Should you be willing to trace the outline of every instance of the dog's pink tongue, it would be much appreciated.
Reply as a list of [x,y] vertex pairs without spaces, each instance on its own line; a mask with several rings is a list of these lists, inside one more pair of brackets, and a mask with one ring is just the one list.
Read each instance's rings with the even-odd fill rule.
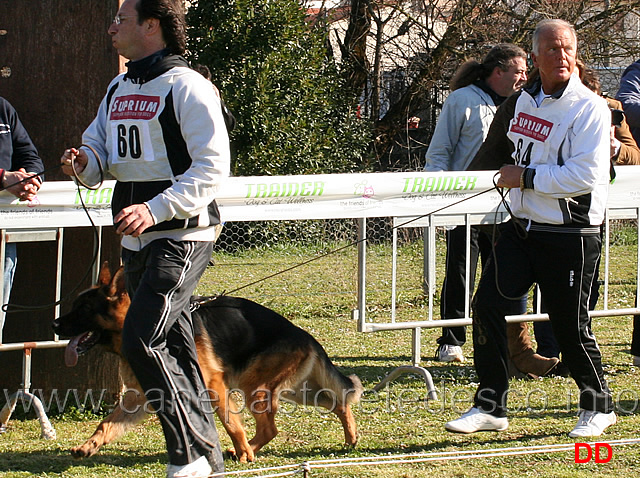
[[69,341],[69,343],[65,350],[65,363],[67,367],[74,367],[78,361],[78,357],[77,346],[79,342],[84,335],[85,334],[80,334]]

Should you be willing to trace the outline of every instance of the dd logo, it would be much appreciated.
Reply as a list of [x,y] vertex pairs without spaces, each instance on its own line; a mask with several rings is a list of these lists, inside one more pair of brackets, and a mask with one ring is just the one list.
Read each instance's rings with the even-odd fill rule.
[[[575,443],[574,462],[577,463],[587,463],[594,457],[596,463],[606,463],[610,462],[613,456],[612,448],[609,444],[603,443],[594,443],[595,455],[593,452],[592,446],[587,443]],[[606,456],[602,457],[601,451],[604,447],[606,451]],[[586,456],[582,456],[581,455],[581,449],[586,450]]]

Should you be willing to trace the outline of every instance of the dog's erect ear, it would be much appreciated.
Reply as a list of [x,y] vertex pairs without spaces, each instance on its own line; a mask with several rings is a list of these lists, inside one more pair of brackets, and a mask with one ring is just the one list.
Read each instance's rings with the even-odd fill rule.
[[101,268],[98,279],[98,285],[105,286],[103,285],[108,285],[111,281],[111,274],[108,261],[104,261],[101,267]]
[[113,277],[111,281],[110,288],[110,294],[112,297],[119,296],[126,292],[125,283],[124,268],[121,266],[116,272]]

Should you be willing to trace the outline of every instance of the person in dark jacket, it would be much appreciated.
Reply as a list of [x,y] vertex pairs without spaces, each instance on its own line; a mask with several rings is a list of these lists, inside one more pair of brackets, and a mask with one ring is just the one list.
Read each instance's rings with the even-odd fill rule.
[[[622,76],[620,82],[620,87],[615,98],[621,102],[631,132],[637,144],[640,144],[640,59],[627,67]],[[631,350],[633,357],[633,366],[640,366],[640,316],[636,315],[633,320],[633,328]],[[628,162],[623,164],[637,164],[639,163]]]
[[632,134],[637,144],[640,144],[640,59],[627,67],[623,73],[620,80],[620,86],[615,98],[622,103],[623,109]]
[[[4,98],[0,97],[0,190],[7,191],[22,201],[30,201],[34,199],[42,183],[42,178],[36,174],[42,172],[44,168],[42,161],[29,135],[23,125],[14,107]],[[15,243],[6,243],[5,248],[5,256],[2,303],[8,303],[10,297],[17,260],[17,249]],[[4,324],[4,314],[0,314],[0,333]]]

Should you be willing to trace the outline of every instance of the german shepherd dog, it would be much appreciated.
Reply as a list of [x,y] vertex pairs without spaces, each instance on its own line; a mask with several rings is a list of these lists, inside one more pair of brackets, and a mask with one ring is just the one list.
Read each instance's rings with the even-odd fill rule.
[[[322,347],[312,336],[277,313],[252,301],[228,296],[213,298],[192,298],[192,314],[198,359],[213,407],[232,441],[234,450],[228,450],[241,462],[254,461],[256,453],[276,436],[278,431],[274,420],[280,398],[291,403],[319,405],[335,413],[343,425],[346,445],[355,446],[357,439],[356,425],[350,406],[359,401],[364,388],[356,375],[345,377],[333,364]],[[112,277],[106,261],[100,271],[98,284],[77,297],[70,312],[54,320],[53,329],[59,336],[72,337],[65,352],[67,366],[75,366],[79,356],[97,344],[119,355],[121,344],[121,334],[130,299],[124,287],[124,275],[122,267]],[[120,401],[112,413],[101,422],[92,436],[83,444],[73,448],[70,453],[77,458],[93,456],[104,445],[116,439],[130,429],[150,412],[142,389],[124,358],[120,357],[120,372],[124,383]],[[256,435],[248,441],[235,401],[229,398],[231,390],[239,393],[256,420]]]

